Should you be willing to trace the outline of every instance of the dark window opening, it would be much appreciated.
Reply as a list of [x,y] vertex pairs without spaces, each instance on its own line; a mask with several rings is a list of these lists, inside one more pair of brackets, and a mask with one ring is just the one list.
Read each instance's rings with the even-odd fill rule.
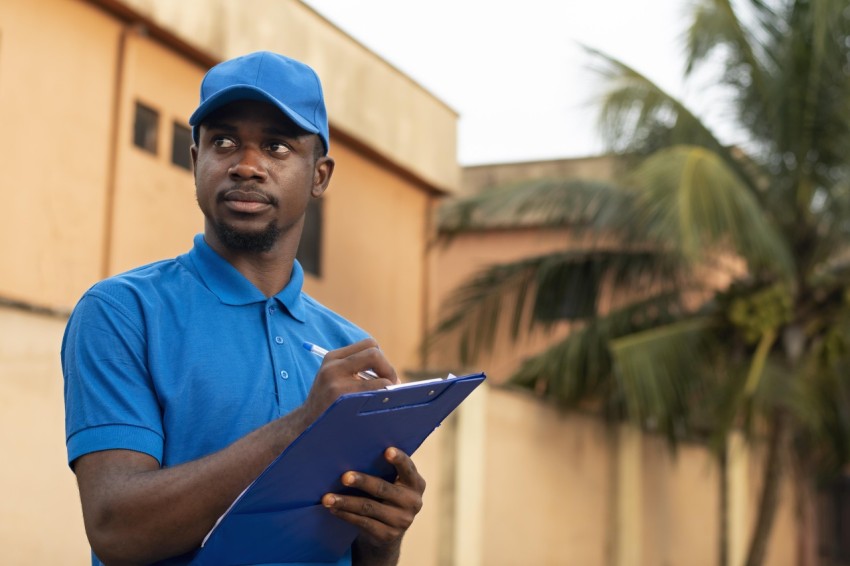
[[157,111],[138,102],[136,104],[133,139],[134,145],[155,155],[157,151],[158,125],[159,115]]
[[176,122],[173,123],[172,148],[172,153],[171,160],[173,164],[185,169],[191,171],[192,167],[191,158],[189,149],[193,142],[190,128]]
[[305,223],[298,249],[296,257],[302,266],[305,272],[309,273],[317,277],[321,277],[321,245],[322,223],[322,199],[311,199],[306,210]]

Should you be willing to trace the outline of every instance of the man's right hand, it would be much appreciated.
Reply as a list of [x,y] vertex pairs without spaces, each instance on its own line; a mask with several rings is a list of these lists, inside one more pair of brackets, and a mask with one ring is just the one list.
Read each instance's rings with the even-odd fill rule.
[[[382,389],[391,384],[399,383],[396,371],[386,358],[374,339],[368,338],[355,343],[349,346],[327,352],[303,407],[303,417],[308,426],[342,394]],[[366,370],[371,370],[378,375],[377,379],[366,380],[356,374]]]

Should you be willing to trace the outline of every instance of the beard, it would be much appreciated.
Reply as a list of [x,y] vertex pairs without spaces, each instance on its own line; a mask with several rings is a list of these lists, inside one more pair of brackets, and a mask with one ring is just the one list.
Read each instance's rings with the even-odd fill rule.
[[227,248],[232,251],[262,253],[270,251],[279,238],[281,231],[272,220],[263,230],[256,232],[251,232],[239,231],[235,229],[227,223],[219,222],[212,223],[214,230],[220,242]]

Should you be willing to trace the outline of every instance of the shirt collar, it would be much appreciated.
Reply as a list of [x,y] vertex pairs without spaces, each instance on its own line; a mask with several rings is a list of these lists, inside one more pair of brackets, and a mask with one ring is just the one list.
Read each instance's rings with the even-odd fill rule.
[[[265,295],[235,268],[208,245],[202,233],[194,236],[194,246],[189,255],[191,260],[205,284],[223,304],[239,306],[267,301]],[[295,259],[288,283],[274,298],[286,308],[293,318],[303,322],[305,318],[303,299],[301,293],[304,279],[303,270],[299,262]]]

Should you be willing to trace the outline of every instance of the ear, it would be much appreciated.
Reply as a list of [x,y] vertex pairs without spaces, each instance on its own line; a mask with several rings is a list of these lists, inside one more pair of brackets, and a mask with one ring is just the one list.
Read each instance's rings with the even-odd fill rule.
[[197,166],[198,150],[197,146],[193,143],[190,147],[190,152],[192,164],[192,170],[193,176],[197,181]]
[[311,189],[311,196],[316,199],[323,194],[329,185],[333,172],[335,164],[334,160],[328,156],[322,156],[315,161],[313,181]]

